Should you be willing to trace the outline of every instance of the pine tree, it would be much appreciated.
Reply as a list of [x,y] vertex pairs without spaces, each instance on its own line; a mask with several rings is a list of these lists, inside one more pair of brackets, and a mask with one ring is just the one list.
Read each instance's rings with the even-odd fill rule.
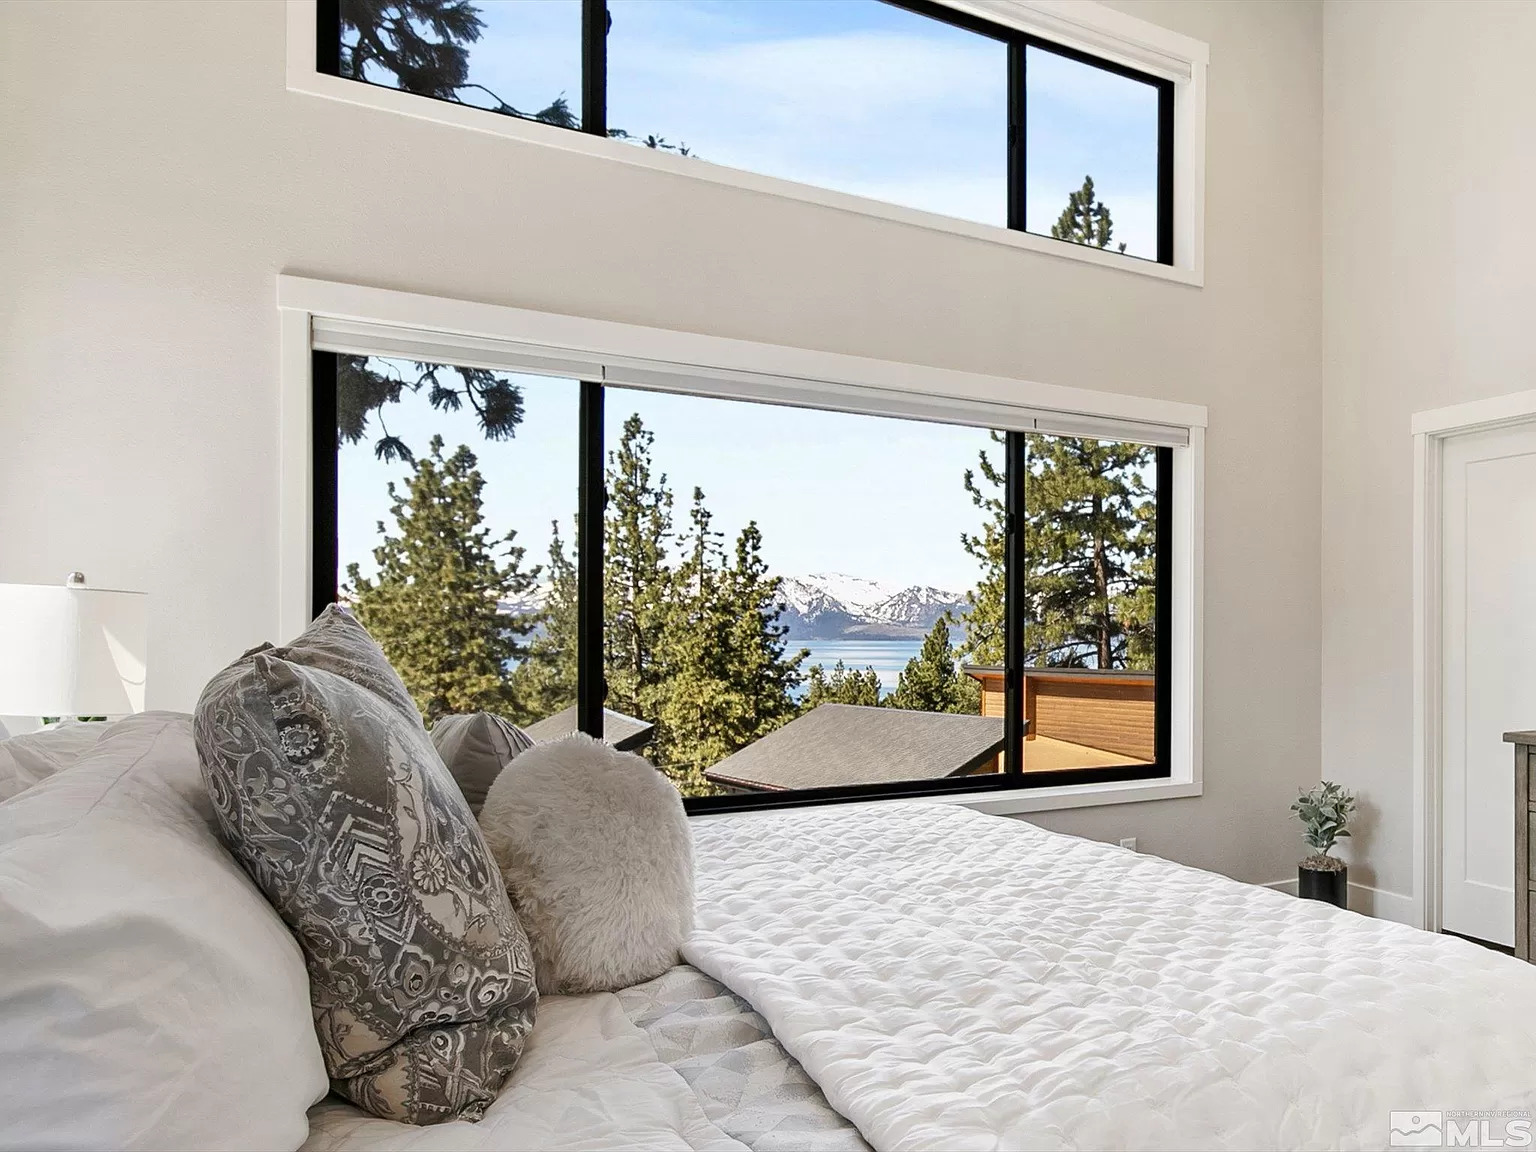
[[713,529],[702,491],[694,488],[689,532],[683,540],[683,559],[672,578],[673,596],[658,647],[658,663],[662,671],[654,748],[657,762],[685,796],[709,795],[716,790],[703,776],[703,771],[736,750],[735,731],[739,726],[742,703],[732,681],[733,662],[729,644],[733,621],[723,596],[724,562],[719,533]]
[[729,646],[732,659],[730,673],[741,698],[742,707],[731,739],[737,748],[744,747],[786,723],[797,714],[793,694],[803,681],[798,667],[809,654],[804,648],[787,655],[788,627],[782,624],[781,578],[770,575],[761,554],[762,536],[756,521],[750,521],[737,538],[733,565],[725,573],[722,596],[730,622]]
[[574,557],[567,556],[557,523],[553,522],[549,555],[549,597],[536,621],[540,629],[531,642],[527,658],[515,668],[512,679],[515,692],[523,710],[532,721],[546,718],[574,704],[576,699],[578,669],[577,572]]
[[[972,470],[965,471],[963,483],[974,504],[985,516],[981,532],[977,534],[961,533],[963,549],[979,563],[981,573],[976,586],[967,593],[968,612],[965,617],[965,637],[961,653],[964,663],[1001,666],[1004,662],[1006,575],[1006,508],[1004,498],[1006,467],[996,467],[985,449],[979,452],[978,466],[985,489]],[[1007,443],[1002,433],[992,432],[992,440],[1000,445]]]
[[654,720],[665,676],[657,658],[673,592],[673,580],[668,564],[667,540],[671,532],[673,499],[664,474],[653,478],[651,449],[655,436],[646,430],[637,414],[626,419],[617,448],[610,452],[607,473],[607,508],[604,520],[604,568],[605,602],[604,644],[608,707],[629,715]]
[[484,85],[468,81],[468,46],[478,41],[485,27],[478,8],[467,0],[340,0],[339,9],[341,28],[340,75],[356,79],[372,79],[370,68],[390,73],[402,91],[459,102],[462,94],[475,89],[491,99],[490,111],[571,128],[580,127],[563,94],[537,113],[521,112]]
[[1133,666],[1127,612],[1135,619],[1140,636],[1134,650],[1135,659],[1150,668],[1151,607],[1155,523],[1150,490],[1143,476],[1155,463],[1154,449],[1139,445],[1083,438],[1030,436],[1025,525],[1026,663],[1106,668]]
[[924,640],[919,655],[911,658],[900,675],[897,688],[885,701],[886,706],[900,709],[931,712],[975,714],[979,712],[979,683],[958,671],[950,635],[950,621],[947,616],[937,620]]
[[1129,669],[1154,670],[1156,657],[1156,500],[1146,499],[1136,505],[1138,546],[1129,567],[1130,582],[1115,593],[1112,606],[1125,635],[1124,666]]
[[538,569],[522,570],[524,550],[514,544],[515,532],[493,538],[482,517],[483,480],[474,455],[465,445],[444,459],[442,437],[432,437],[429,455],[418,460],[404,493],[389,485],[395,536],[379,523],[383,540],[373,553],[379,571],[372,579],[363,577],[357,564],[347,567],[356,615],[383,648],[429,723],[448,713],[491,711],[524,721],[505,669],[528,653],[523,639],[532,626],[526,618],[502,615],[498,603],[525,593],[535,584]]
[[377,420],[381,434],[375,443],[375,455],[381,460],[413,462],[415,453],[402,439],[390,433],[385,423],[384,406],[398,402],[405,392],[419,393],[425,388],[431,407],[441,411],[458,411],[467,402],[475,412],[482,432],[489,442],[511,440],[524,415],[522,391],[502,374],[490,370],[413,361],[407,373],[398,361],[341,354],[337,358],[337,410],[338,446],[359,443],[368,432],[370,420]]
[[[581,125],[562,92],[540,111],[521,111],[484,84],[469,81],[469,46],[479,40],[485,28],[478,7],[466,0],[340,0],[341,33],[339,71],[342,76],[377,83],[379,71],[389,74],[402,91],[463,103],[465,94],[477,92],[489,100],[488,111],[577,130]],[[649,148],[691,155],[689,147],[654,134],[635,134],[611,127],[609,137],[636,141]]]
[[[1098,248],[1107,248],[1112,241],[1113,227],[1110,211],[1106,205],[1096,200],[1092,176],[1085,176],[1083,188],[1069,194],[1068,204],[1050,230],[1051,237]],[[1122,241],[1118,246],[1118,251],[1125,252],[1126,244]]]
[[[1152,668],[1155,643],[1155,501],[1145,478],[1155,466],[1155,449],[1138,445],[1078,438],[1032,435],[1025,437],[1027,468],[1021,583],[1024,595],[1026,664]],[[980,534],[962,536],[964,546],[983,568],[977,586],[969,592],[961,661],[976,664],[1003,665],[1005,581],[1005,470],[994,467],[984,451],[980,455],[980,482],[970,470],[963,479],[975,505],[987,514]]]
[[800,706],[803,714],[824,703],[834,703],[871,706],[880,704],[881,680],[871,666],[861,670],[847,668],[840,659],[828,674],[820,664],[811,665],[807,674],[807,691]]

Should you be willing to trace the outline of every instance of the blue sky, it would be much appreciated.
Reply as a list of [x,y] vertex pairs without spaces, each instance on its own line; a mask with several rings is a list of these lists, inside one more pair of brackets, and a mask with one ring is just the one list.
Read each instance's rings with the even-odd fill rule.
[[[962,593],[976,582],[976,565],[961,549],[959,533],[978,530],[982,520],[962,487],[962,476],[988,442],[985,430],[609,388],[606,401],[607,445],[616,446],[624,418],[637,411],[656,436],[653,452],[657,472],[665,472],[677,499],[676,524],[683,528],[694,485],[702,487],[716,527],[730,539],[754,518],[764,533],[764,554],[775,574],[798,575],[831,570],[905,586],[922,583]],[[567,544],[573,539],[577,486],[577,383],[533,376],[515,376],[523,391],[526,415],[512,442],[485,444],[470,412],[434,412],[423,397],[408,394],[384,413],[389,429],[422,454],[434,432],[443,434],[449,452],[460,443],[471,445],[486,479],[485,516],[497,532],[515,528],[532,564],[546,561],[551,519],[559,519]],[[409,476],[407,465],[377,461],[372,450],[379,428],[374,420],[363,443],[344,446],[339,457],[339,545],[342,564],[355,559],[369,572],[379,520],[389,521],[386,484]]]
[[[609,41],[609,125],[687,143],[701,159],[1000,225],[1005,219],[1006,51],[1000,43],[870,0],[608,0],[614,23]],[[958,533],[980,524],[960,481],[987,436],[979,430],[619,391],[609,391],[610,446],[625,415],[638,410],[657,434],[656,455],[679,497],[680,525],[694,484],[704,487],[717,527],[732,535],[750,518],[758,519],[773,570],[791,576],[829,569],[903,585],[927,584],[960,592],[975,583],[975,564],[959,548]],[[1087,173],[1092,175],[1131,254],[1155,257],[1156,94],[1152,88],[1033,49],[1027,62],[1030,153],[1026,223],[1044,234]],[[511,444],[484,445],[469,415],[437,413],[413,397],[386,414],[391,429],[421,451],[434,431],[476,450],[487,478],[487,513],[498,529],[517,528],[532,562],[544,561],[552,517],[570,538],[576,491],[576,384],[527,376],[525,422]],[[580,111],[580,5],[578,0],[481,0],[485,32],[471,52],[470,77],[523,111],[536,111],[561,94]],[[383,486],[407,470],[373,460],[371,439],[341,452],[341,557],[365,562],[388,505]]]
[[[614,23],[609,38],[609,125],[638,135],[653,134],[688,144],[699,158],[998,225],[1005,223],[1006,51],[1001,43],[871,0],[608,0]],[[1156,91],[1149,86],[1031,48],[1027,63],[1029,157],[1025,219],[1030,230],[1046,233],[1085,174],[1091,174],[1130,253],[1155,259]],[[470,77],[524,111],[536,111],[561,94],[580,112],[580,0],[480,0],[484,35],[471,49]]]

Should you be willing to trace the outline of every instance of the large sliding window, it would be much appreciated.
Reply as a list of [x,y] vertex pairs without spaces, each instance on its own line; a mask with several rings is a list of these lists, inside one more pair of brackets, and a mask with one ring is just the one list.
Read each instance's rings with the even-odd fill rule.
[[428,719],[480,709],[506,716],[542,740],[581,730],[648,756],[676,785],[692,810],[1169,776],[1168,623],[1171,447],[748,400],[377,355],[314,352],[314,606],[346,602],[378,638]]
[[1173,264],[1174,82],[1073,50],[929,0],[459,0],[319,0],[318,69],[341,77],[675,153],[718,164],[1167,264]]

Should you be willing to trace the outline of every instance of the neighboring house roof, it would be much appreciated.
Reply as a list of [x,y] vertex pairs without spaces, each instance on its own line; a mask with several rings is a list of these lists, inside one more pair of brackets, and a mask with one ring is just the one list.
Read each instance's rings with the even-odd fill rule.
[[[603,712],[603,741],[621,751],[634,751],[649,741],[655,730],[654,724],[605,708]],[[536,742],[542,743],[561,739],[577,731],[576,709],[574,705],[524,728],[525,733]]]
[[979,767],[999,752],[1004,744],[1003,720],[996,717],[909,711],[892,708],[827,703],[821,705],[705,770],[706,779],[724,785],[768,791],[933,779],[962,774]]

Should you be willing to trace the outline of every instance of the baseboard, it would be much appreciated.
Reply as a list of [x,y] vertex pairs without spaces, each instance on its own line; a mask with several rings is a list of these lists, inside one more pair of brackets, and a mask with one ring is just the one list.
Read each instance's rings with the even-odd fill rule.
[[[1349,886],[1349,908],[1361,914],[1415,926],[1420,926],[1418,907],[1413,897],[1351,882]],[[1298,880],[1294,878],[1269,882],[1261,886],[1296,896]]]
[[1360,884],[1349,883],[1349,903],[1352,910],[1378,918],[1418,927],[1422,926],[1417,902],[1410,896]]

